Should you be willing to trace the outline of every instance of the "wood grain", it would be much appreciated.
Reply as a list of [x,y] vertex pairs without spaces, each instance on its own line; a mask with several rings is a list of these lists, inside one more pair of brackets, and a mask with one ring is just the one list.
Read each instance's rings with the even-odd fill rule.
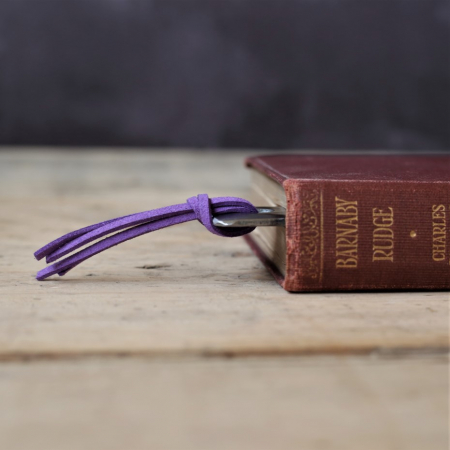
[[288,294],[279,287],[249,250],[242,238],[225,239],[211,235],[197,223],[190,223],[154,233],[124,244],[91,259],[64,277],[41,282],[34,281],[34,273],[44,265],[32,257],[33,251],[50,240],[79,227],[124,214],[180,202],[197,193],[246,196],[247,174],[242,165],[243,153],[198,154],[189,152],[131,153],[40,153],[0,154],[1,259],[0,288],[1,319],[4,325],[0,328],[0,358],[40,355],[140,353],[249,354],[360,352],[388,349],[446,349],[448,345],[448,292]]
[[0,432],[0,449],[75,449],[212,448],[405,449],[446,448],[448,382],[449,292],[422,292],[289,294],[280,288],[246,246],[242,238],[225,239],[211,235],[199,223],[189,223],[136,239],[95,257],[63,277],[37,283],[33,276],[44,263],[35,261],[31,253],[45,243],[76,228],[121,215],[181,202],[195,194],[247,196],[248,178],[241,162],[248,153],[196,152],[118,152],[105,151],[65,152],[11,150],[0,153]]
[[205,359],[88,359],[77,361],[36,362],[27,364],[11,363],[0,365],[0,448],[11,450],[57,449],[62,450],[184,449],[201,450],[217,449],[268,450],[276,449],[291,450],[303,449],[332,450],[448,450],[448,368],[446,358],[385,360],[366,357],[330,357],[291,358]]

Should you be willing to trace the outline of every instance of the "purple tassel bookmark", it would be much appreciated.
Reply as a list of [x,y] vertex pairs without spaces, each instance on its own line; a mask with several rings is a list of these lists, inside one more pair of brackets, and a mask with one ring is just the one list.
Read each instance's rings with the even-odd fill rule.
[[[85,260],[101,252],[121,243],[147,233],[181,223],[191,221],[196,219],[206,227],[210,232],[223,237],[235,237],[244,235],[254,230],[254,226],[235,226],[231,228],[222,228],[213,224],[213,217],[225,214],[254,214],[259,211],[248,201],[240,198],[230,197],[219,197],[210,199],[205,193],[189,198],[186,203],[166,207],[121,217],[96,224],[71,232],[49,243],[34,253],[36,259],[40,260],[45,257],[47,263],[53,263],[37,273],[36,280],[43,280],[55,274],[64,275],[70,270]],[[90,242],[108,235],[109,236],[63,259],[59,259]]]

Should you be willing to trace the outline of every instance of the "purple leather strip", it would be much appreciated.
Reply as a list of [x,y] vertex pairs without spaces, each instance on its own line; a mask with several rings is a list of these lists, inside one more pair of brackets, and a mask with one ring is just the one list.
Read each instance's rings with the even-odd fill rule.
[[110,234],[114,234],[72,255],[53,264],[38,272],[36,278],[41,281],[54,274],[63,275],[83,261],[111,247],[144,234],[177,224],[197,219],[211,232],[219,236],[230,237],[242,236],[253,231],[254,227],[228,228],[219,228],[214,226],[212,220],[214,216],[230,213],[250,213],[257,212],[256,208],[246,200],[233,197],[219,197],[210,199],[205,193],[189,198],[185,204],[180,204],[129,215],[98,223],[69,233],[51,242],[34,253],[35,257],[39,260],[46,257],[47,263],[53,262],[81,247],[93,241]]

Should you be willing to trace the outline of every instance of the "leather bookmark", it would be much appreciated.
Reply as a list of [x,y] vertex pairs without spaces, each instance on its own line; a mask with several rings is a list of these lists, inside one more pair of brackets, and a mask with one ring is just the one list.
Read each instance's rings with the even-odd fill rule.
[[[258,213],[258,209],[246,200],[234,197],[222,197],[210,198],[205,193],[189,198],[186,203],[179,204],[129,215],[101,222],[69,233],[51,242],[33,253],[38,261],[45,257],[47,263],[53,263],[37,273],[36,280],[43,280],[55,274],[62,276],[85,260],[101,252],[121,243],[147,233],[188,221],[197,220],[207,228],[211,233],[225,237],[235,237],[247,234],[254,230],[255,226],[239,226],[233,225],[229,228],[214,225],[214,218],[229,214],[245,215]],[[60,259],[85,245],[106,236],[107,237],[63,259]]]

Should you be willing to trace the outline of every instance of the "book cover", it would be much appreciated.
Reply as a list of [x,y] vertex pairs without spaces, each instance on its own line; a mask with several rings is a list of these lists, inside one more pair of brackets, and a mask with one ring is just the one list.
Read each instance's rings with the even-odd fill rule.
[[389,290],[406,289],[450,289],[449,219],[450,215],[450,156],[309,156],[289,154],[285,155],[269,155],[249,158],[245,161],[252,174],[252,202],[257,205],[273,205],[286,207],[286,227],[259,227],[246,238],[247,242],[284,288],[289,291]]

